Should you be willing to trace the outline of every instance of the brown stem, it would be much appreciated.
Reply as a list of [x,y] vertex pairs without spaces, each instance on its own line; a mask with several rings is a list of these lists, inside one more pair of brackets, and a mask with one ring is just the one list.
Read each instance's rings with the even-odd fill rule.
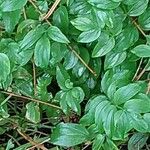
[[145,67],[137,77],[136,80],[137,82],[143,75],[146,71]]
[[94,76],[97,76],[96,72],[91,69],[86,63],[79,55],[69,44],[68,46],[69,48],[76,56],[83,64]]
[[150,81],[149,81],[147,90],[146,94],[149,94],[150,90]]
[[34,60],[33,58],[33,64],[32,62],[33,66],[33,78],[34,90],[34,96],[38,95],[37,94],[36,85],[36,72]]
[[27,15],[26,14],[25,8],[23,6],[23,14],[25,21],[27,19]]
[[17,131],[22,137],[33,145],[35,146],[36,144],[36,147],[41,149],[44,150],[48,150],[48,149],[44,147],[45,146],[40,144],[39,146],[39,143],[35,142],[32,138],[20,130],[18,128]]
[[132,80],[133,82],[135,80],[137,76],[141,66],[143,59],[144,58],[141,58],[138,68],[136,71],[136,72]]
[[[43,15],[41,11],[40,11],[33,1],[34,0],[29,0],[29,1],[36,10],[42,17]],[[45,19],[48,24],[51,25],[51,23],[46,19]]]
[[88,144],[84,145],[86,146],[81,149],[84,150],[92,144],[90,141],[86,143]]
[[20,146],[20,144],[14,137],[9,134],[6,133],[7,136],[9,137],[13,140],[14,140],[15,143],[19,146]]
[[45,140],[44,141],[33,146],[27,149],[27,150],[31,150],[45,143],[46,142],[50,141],[50,138],[49,138]]
[[145,32],[141,29],[140,24],[139,26],[135,20],[133,20],[133,23],[141,33],[145,38],[146,36]]
[[23,99],[28,100],[42,104],[46,105],[50,107],[56,108],[60,110],[62,110],[61,107],[48,103],[41,100],[34,99],[29,97],[19,95],[9,92],[4,91],[0,91],[1,93],[13,96],[14,97],[22,98]]
[[56,0],[52,6],[49,10],[47,14],[43,17],[43,20],[45,20],[49,18],[53,13],[60,2],[62,0]]

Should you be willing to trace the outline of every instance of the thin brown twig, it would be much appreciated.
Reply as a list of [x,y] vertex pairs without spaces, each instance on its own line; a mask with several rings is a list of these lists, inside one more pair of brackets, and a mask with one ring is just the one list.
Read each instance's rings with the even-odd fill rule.
[[35,142],[32,138],[25,133],[18,129],[17,130],[17,131],[22,137],[33,145],[35,146],[36,144],[36,147],[41,149],[44,150],[49,150],[43,146],[45,145],[40,144],[39,146],[39,143]]
[[139,65],[133,78],[132,80],[133,82],[136,78],[140,69],[143,59],[142,57],[139,64]]
[[27,129],[27,131],[31,131],[35,134],[36,133],[46,136],[47,136],[49,135],[45,133],[40,131],[35,131],[31,129]]
[[149,80],[148,87],[146,93],[147,94],[149,94],[150,92],[150,82]]
[[34,91],[34,96],[38,95],[37,94],[36,85],[36,70],[34,60],[33,58],[33,64],[32,62],[33,66],[33,79]]
[[140,80],[140,79],[146,71],[145,67],[136,78],[136,81]]
[[82,148],[82,150],[84,150],[92,144],[93,143],[89,141],[88,143],[87,141],[87,145],[86,143],[85,147]]
[[9,134],[6,133],[7,136],[9,137],[13,140],[14,140],[15,143],[19,146],[20,146],[20,144],[14,137]]
[[45,140],[44,141],[33,146],[27,149],[27,150],[31,150],[49,141],[50,141],[50,138],[49,138]]
[[43,20],[45,20],[49,18],[53,13],[60,2],[62,0],[55,0],[54,4],[52,6],[49,10],[47,14],[43,17]]
[[[43,15],[43,14],[38,8],[33,1],[34,0],[29,0],[29,1],[36,10],[42,17]],[[48,24],[51,25],[51,23],[46,19],[45,19]]]
[[39,100],[32,98],[24,96],[19,95],[9,92],[4,91],[0,91],[0,92],[4,94],[11,95],[14,97],[22,98],[23,99],[28,100],[42,104],[46,105],[50,107],[57,108],[57,109],[62,110],[61,107],[48,103],[41,100]]
[[140,25],[138,24],[137,23],[134,19],[133,22],[133,23],[141,33],[145,38],[146,36],[145,32],[141,29]]
[[27,19],[27,15],[26,14],[25,8],[23,6],[23,14],[25,21]]
[[91,69],[86,63],[79,55],[69,44],[68,46],[69,48],[76,56],[84,65],[94,76],[97,76],[96,72]]
[[33,0],[28,0],[36,10],[40,15],[44,15],[41,13],[41,10],[40,12],[37,6],[36,6]]

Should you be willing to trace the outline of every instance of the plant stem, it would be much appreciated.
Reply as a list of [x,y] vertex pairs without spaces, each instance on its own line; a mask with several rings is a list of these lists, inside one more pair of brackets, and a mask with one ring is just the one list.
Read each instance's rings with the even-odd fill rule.
[[147,90],[146,94],[149,94],[150,90],[150,81],[149,81]]
[[25,21],[27,19],[26,10],[25,12],[25,7],[23,7],[23,14]]
[[137,77],[136,80],[137,81],[142,77],[146,70],[145,67]]
[[41,100],[39,100],[32,98],[24,96],[19,95],[12,93],[4,91],[0,91],[1,93],[13,96],[14,97],[22,98],[23,99],[32,101],[42,104],[46,105],[50,107],[56,108],[60,110],[62,110],[61,107],[48,103]]
[[42,145],[40,142],[40,144],[36,142],[29,136],[20,130],[18,128],[17,131],[24,139],[28,141],[33,145],[38,148],[42,149],[43,150],[49,150],[43,146],[45,145]]
[[145,32],[141,29],[140,25],[138,24],[137,23],[134,19],[133,22],[133,23],[141,33],[145,38],[146,36]]
[[50,138],[49,138],[45,140],[44,141],[33,146],[27,149],[27,150],[31,150],[49,141],[50,141]]
[[62,0],[56,0],[52,6],[49,10],[47,14],[43,17],[43,20],[47,20],[53,13],[60,2]]
[[36,85],[36,70],[34,60],[34,58],[32,63],[33,65],[33,79],[34,91],[34,96],[38,95],[37,94]]
[[7,136],[14,140],[15,143],[19,146],[20,146],[20,144],[14,137],[9,134],[6,133]]
[[141,66],[143,59],[142,57],[141,59],[139,65],[135,74],[132,80],[133,82],[135,80],[137,76]]
[[69,44],[68,46],[69,48],[76,56],[83,64],[94,76],[97,76],[96,72],[91,69],[88,65],[78,54]]

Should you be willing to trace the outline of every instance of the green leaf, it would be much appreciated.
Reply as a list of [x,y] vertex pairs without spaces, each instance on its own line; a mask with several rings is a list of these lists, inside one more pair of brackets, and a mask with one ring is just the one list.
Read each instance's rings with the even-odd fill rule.
[[59,95],[60,103],[60,104],[64,112],[64,113],[68,114],[68,106],[75,112],[79,115],[81,115],[81,109],[80,104],[84,99],[85,95],[83,90],[79,87],[74,87],[68,91],[62,92],[64,91],[60,91],[60,97]]
[[57,66],[56,71],[56,76],[57,82],[61,89],[64,90],[68,90],[72,88],[73,86],[73,84],[70,80],[70,76],[69,75],[63,66],[59,65],[61,66]]
[[111,71],[107,71],[107,73],[106,71],[102,79],[101,84],[102,91],[106,94],[109,87],[111,83],[112,72]]
[[147,134],[139,133],[135,133],[135,135],[134,133],[130,139],[129,138],[128,146],[128,150],[131,150],[142,149],[146,143],[146,142],[148,139],[148,135]]
[[39,10],[46,13],[48,10],[48,2],[45,0],[41,1],[37,1],[37,4],[39,8]]
[[132,84],[129,84],[126,86],[120,88],[114,93],[114,97],[113,102],[118,105],[122,104],[128,101],[129,100],[139,92],[141,88],[138,84],[134,83],[130,83]]
[[10,12],[21,9],[24,7],[27,2],[27,0],[20,0],[22,1],[18,0],[6,0],[2,3],[1,7],[3,12]]
[[0,118],[4,118],[5,119],[10,117],[10,115],[8,113],[8,109],[7,104],[2,105],[4,106],[0,106]]
[[47,88],[49,84],[50,84],[52,79],[49,74],[44,74],[42,77],[38,78],[37,83],[37,88],[36,86],[37,91],[36,92],[38,93],[36,93],[41,100],[42,98],[43,102],[44,100],[47,101],[51,98],[51,95],[52,94],[48,93]]
[[146,30],[150,30],[150,8],[148,8],[143,14],[138,17],[138,21],[140,25],[142,28],[142,29]]
[[134,45],[134,44],[139,38],[139,34],[137,28],[132,25],[129,25],[125,27],[122,31],[116,38],[116,43],[114,49],[115,52],[122,52],[126,50],[130,47]]
[[141,115],[135,114],[134,112],[130,112],[130,113],[132,120],[132,124],[134,128],[135,129],[140,132],[145,133],[148,131],[148,126],[147,122],[143,119]]
[[29,62],[33,55],[34,50],[32,49],[22,49],[21,53],[20,51],[18,55],[20,56],[19,57],[17,61],[19,65],[20,64],[22,66],[23,66]]
[[91,29],[93,30],[86,31],[81,33],[78,38],[78,42],[83,43],[89,43],[95,41],[97,38],[98,40],[98,36],[99,37],[101,33],[100,28],[99,30]]
[[149,0],[140,0],[138,1],[132,5],[129,5],[128,7],[128,11],[129,9],[128,14],[131,16],[138,16],[142,14],[146,9],[148,5]]
[[[52,42],[51,49],[51,58],[50,62],[53,66],[54,65],[61,61],[62,60],[65,55],[66,57],[67,50],[67,46],[65,44],[57,43],[59,42],[54,42],[53,44]],[[62,50],[63,48],[63,52]]]
[[0,53],[0,73],[1,71],[0,76],[0,82],[5,82],[7,78],[10,73],[10,61],[7,55],[3,53]]
[[17,29],[17,33],[22,33],[24,29],[31,26],[35,26],[38,22],[38,21],[30,19],[27,19],[23,21],[18,25]]
[[109,99],[113,99],[114,93],[116,92],[117,88],[116,82],[113,82],[113,84],[112,82],[108,88],[107,93],[108,98],[109,96]]
[[115,41],[114,38],[110,38],[108,41],[104,41],[104,42],[103,44],[101,40],[100,40],[95,47],[92,53],[92,57],[100,57],[105,55],[112,50],[115,45]]
[[55,145],[70,147],[73,146],[80,144],[88,140],[89,133],[88,132],[84,127],[78,124],[68,123],[62,123],[58,125],[54,130],[51,136],[51,142]]
[[56,26],[64,32],[67,33],[68,32],[69,20],[68,16],[68,12],[65,6],[61,6],[54,12],[53,17],[53,21],[55,26]]
[[[85,65],[82,65],[84,64],[80,61],[78,61],[74,67],[72,71],[73,75],[74,73],[76,77],[80,77],[85,73],[86,69]],[[81,58],[83,59],[86,64],[89,64],[90,59],[90,55],[89,54],[88,49],[80,46],[79,48],[80,52],[81,53],[79,53]]]
[[40,25],[39,27],[35,27],[37,28],[31,30],[31,31],[27,33],[23,40],[22,40],[20,44],[20,48],[25,50],[31,48],[42,36],[45,31],[44,30]]
[[150,132],[150,113],[145,113],[143,117],[145,121],[148,125],[148,132]]
[[103,136],[104,135],[98,134],[95,139],[92,146],[92,150],[100,150],[105,139],[105,137]]
[[131,52],[139,57],[150,57],[150,46],[142,44],[137,46],[133,49],[132,50]]
[[101,9],[113,9],[117,7],[118,7],[118,6],[120,3],[110,0],[104,0],[106,1],[100,0],[88,0],[88,2],[94,6],[95,6]]
[[2,15],[3,20],[5,28],[7,32],[12,32],[17,24],[18,24],[21,14],[21,10],[14,10],[16,11],[8,12],[3,12]]
[[134,5],[132,4],[138,3],[139,0],[123,0],[123,3],[127,5]]
[[52,26],[48,28],[48,36],[53,40],[57,42],[63,43],[67,44],[70,43],[66,36],[63,34],[59,28],[55,26]]
[[102,102],[98,104],[95,111],[95,124],[101,129],[103,124],[103,120],[106,118],[102,118],[105,116],[101,116],[101,112],[105,109],[106,110],[111,110],[109,109],[110,107],[110,102],[107,100],[103,101],[100,101]]
[[40,112],[39,107],[36,103],[32,102],[31,102],[27,104],[26,107],[27,111],[26,112],[26,118],[30,121],[34,123],[39,123],[40,121]]
[[94,28],[92,21],[88,18],[86,17],[79,17],[71,21],[71,24],[77,29],[81,31],[88,31]]
[[78,61],[78,59],[72,51],[70,51],[66,54],[68,55],[65,55],[65,59],[64,64],[66,70],[73,68],[77,63]]
[[50,42],[48,38],[47,39],[46,35],[43,36],[37,41],[34,52],[34,58],[36,66],[38,66],[42,68],[46,68],[49,64],[50,58]]
[[10,139],[7,144],[6,150],[10,150],[10,149],[14,148],[15,145],[13,143],[11,139]]
[[125,108],[130,111],[132,111],[138,113],[145,113],[150,112],[150,99],[132,99],[128,101],[124,104],[124,108]]
[[78,87],[74,87],[71,91],[72,96],[78,100],[78,102],[82,102],[84,99],[85,95],[83,90],[81,89],[83,88]]
[[78,115],[81,115],[81,111],[80,104],[83,100],[85,95],[83,91],[80,87],[74,87],[74,88],[67,92],[65,99],[66,97],[66,101],[69,107],[76,112],[77,112]]
[[119,65],[125,60],[127,55],[126,52],[114,53],[116,52],[109,52],[106,56],[104,66],[105,69],[109,69]]
[[106,138],[106,140],[104,144],[103,145],[103,149],[106,150],[106,149],[109,150],[119,150],[117,147],[117,146],[113,141],[108,138]]
[[106,133],[108,137],[112,138],[112,137],[114,133],[114,114],[116,111],[116,107],[112,105],[110,106],[109,107],[109,108],[102,109],[104,110],[100,113],[102,113],[102,116],[104,124],[103,124],[105,132]]
[[114,116],[115,124],[116,128],[115,133],[118,134],[119,140],[120,138],[123,139],[126,137],[127,132],[131,129],[132,129],[132,127],[130,119],[130,115],[128,114],[129,113],[123,110],[120,110],[116,112]]

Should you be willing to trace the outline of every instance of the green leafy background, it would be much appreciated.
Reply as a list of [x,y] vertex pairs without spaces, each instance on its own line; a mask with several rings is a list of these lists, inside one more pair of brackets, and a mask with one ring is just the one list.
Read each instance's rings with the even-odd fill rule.
[[41,149],[60,150],[71,148],[74,150],[82,150],[86,149],[99,150],[121,150],[124,148],[130,150],[149,149],[150,117],[150,38],[150,5],[149,0],[55,0],[0,0],[0,150],[25,150],[32,147],[37,147]]

